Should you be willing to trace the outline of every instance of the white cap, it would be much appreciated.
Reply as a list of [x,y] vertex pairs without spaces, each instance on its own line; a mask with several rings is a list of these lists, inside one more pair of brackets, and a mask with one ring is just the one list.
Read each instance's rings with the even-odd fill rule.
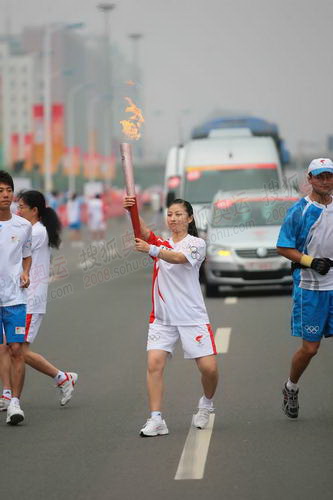
[[332,173],[333,175],[333,163],[331,159],[327,158],[319,158],[311,161],[308,168],[308,174],[311,174],[310,173],[315,176],[325,172]]

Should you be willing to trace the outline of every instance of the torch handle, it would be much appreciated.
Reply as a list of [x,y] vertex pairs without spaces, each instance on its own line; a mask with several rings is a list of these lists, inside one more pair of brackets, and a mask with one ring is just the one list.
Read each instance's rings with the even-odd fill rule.
[[130,208],[130,213],[134,234],[137,239],[138,238],[142,239],[140,221],[139,216],[137,202],[135,198],[135,203],[136,204],[131,207]]
[[135,196],[135,187],[133,171],[132,152],[131,145],[127,143],[120,143],[120,147],[122,162],[122,166],[124,175],[127,194],[129,196]]
[[121,143],[120,147],[122,162],[122,166],[124,174],[127,196],[135,196],[135,204],[130,209],[130,214],[134,233],[136,238],[142,238],[137,203],[135,192],[135,185],[133,172],[132,153],[130,144],[126,143]]

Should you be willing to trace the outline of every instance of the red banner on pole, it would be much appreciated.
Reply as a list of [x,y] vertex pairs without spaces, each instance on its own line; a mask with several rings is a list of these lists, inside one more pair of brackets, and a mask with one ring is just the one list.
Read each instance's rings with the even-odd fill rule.
[[[64,105],[60,103],[56,103],[52,105],[51,116],[51,126],[52,148],[52,173],[55,173],[59,164],[63,157],[64,153]],[[35,104],[33,108],[33,163],[38,164],[41,168],[42,173],[44,170],[44,109],[42,104]]]

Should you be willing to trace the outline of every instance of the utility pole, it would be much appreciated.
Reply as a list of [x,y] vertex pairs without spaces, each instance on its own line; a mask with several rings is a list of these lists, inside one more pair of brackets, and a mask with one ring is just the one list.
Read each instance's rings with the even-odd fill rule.
[[[133,93],[134,101],[136,105],[142,107],[142,97],[140,89],[142,88],[141,75],[141,66],[139,46],[144,34],[139,33],[132,33],[128,35],[128,36],[132,43],[132,53],[131,70],[133,82],[134,84],[133,89]],[[139,159],[142,160],[144,147],[143,146],[143,137],[136,145],[135,148]]]
[[[102,2],[97,5],[97,8],[103,13],[104,21],[104,40],[105,76],[104,91],[109,97],[104,116],[104,149],[109,152],[112,148],[112,137],[114,137],[114,115],[112,106],[114,102],[114,97],[113,74],[111,51],[110,34],[110,12],[116,8],[116,4],[107,2]],[[106,130],[109,131],[109,139],[105,137]],[[105,146],[107,141],[109,142],[109,147]]]
[[44,189],[47,194],[53,190],[52,174],[52,128],[51,119],[52,109],[51,86],[52,75],[51,72],[51,58],[52,36],[57,32],[68,29],[75,29],[83,27],[83,23],[77,23],[73,24],[45,25],[43,40],[43,55],[44,59],[43,66],[43,100],[44,122]]

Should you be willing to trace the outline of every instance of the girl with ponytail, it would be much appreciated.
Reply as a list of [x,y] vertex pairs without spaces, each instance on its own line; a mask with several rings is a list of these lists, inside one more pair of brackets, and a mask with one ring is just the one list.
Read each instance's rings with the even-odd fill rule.
[[[185,358],[195,360],[201,374],[203,394],[199,401],[198,410],[193,419],[193,425],[199,429],[205,428],[209,422],[210,413],[214,412],[213,398],[218,380],[218,372],[215,354],[217,353],[213,335],[203,298],[199,281],[199,269],[205,257],[206,249],[205,241],[198,237],[191,204],[183,199],[175,199],[168,208],[166,222],[171,234],[167,241],[155,235],[140,218],[142,239],[135,238],[135,246],[137,251],[149,254],[154,262],[153,285],[153,307],[150,317],[147,346],[148,355],[147,384],[151,416],[140,431],[141,436],[156,436],[170,433],[161,413],[163,389],[163,374],[168,356],[172,355],[177,339],[181,340]],[[128,211],[135,202],[135,198],[126,196],[124,200],[124,206]]]
[[61,223],[55,211],[51,208],[46,206],[46,201],[44,196],[40,191],[31,190],[22,192],[18,196],[18,214],[32,223],[32,265],[30,273],[30,286],[28,290],[28,295],[26,325],[26,332],[24,350],[25,362],[33,368],[53,378],[60,391],[60,405],[65,405],[71,398],[78,375],[72,372],[63,372],[49,362],[41,355],[31,351],[30,344],[35,340],[43,319],[46,310],[50,263],[50,247],[59,249],[60,243]]
[[61,242],[60,236],[61,228],[61,223],[55,211],[51,208],[46,206],[46,201],[44,196],[41,192],[33,190],[20,192],[18,198],[21,202],[20,215],[26,218],[34,225],[39,222],[45,227],[48,238],[48,244],[50,247],[58,249]]

